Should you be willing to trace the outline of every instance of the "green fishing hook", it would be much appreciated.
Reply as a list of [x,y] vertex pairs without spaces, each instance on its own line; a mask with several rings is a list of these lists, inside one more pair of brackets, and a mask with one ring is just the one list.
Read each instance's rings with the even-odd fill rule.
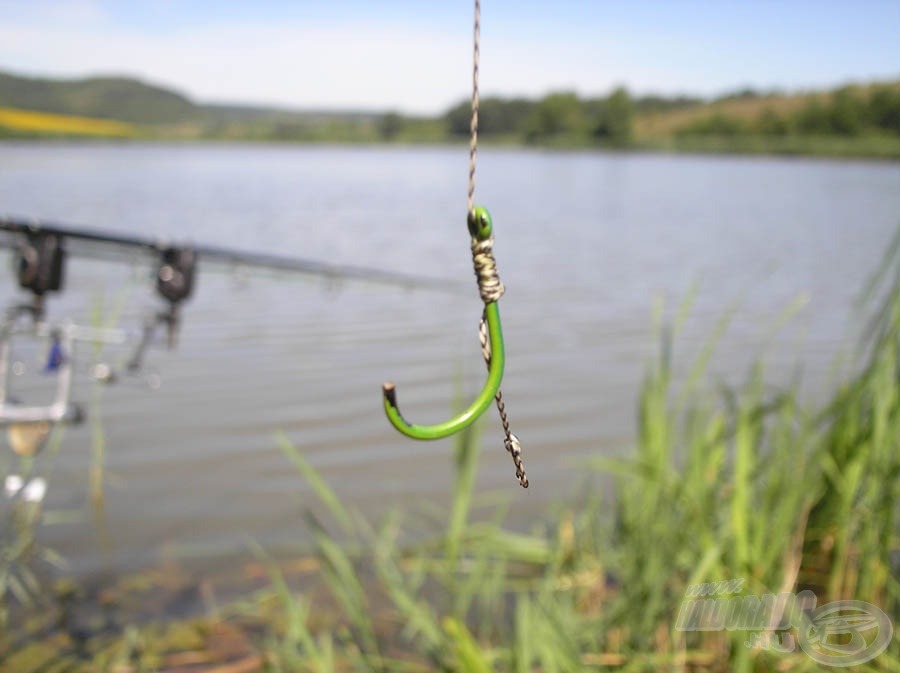
[[[455,433],[470,425],[484,412],[494,399],[501,385],[505,361],[504,345],[498,304],[496,300],[485,300],[484,314],[491,348],[489,372],[486,382],[480,393],[467,409],[448,421],[433,425],[422,425],[412,424],[404,419],[397,406],[396,387],[391,381],[383,384],[383,402],[386,415],[393,426],[402,433],[412,438],[424,440],[440,439]],[[486,241],[492,236],[492,220],[486,208],[479,206],[473,209],[468,218],[468,226],[471,236],[477,241]],[[496,269],[493,272],[496,279]]]

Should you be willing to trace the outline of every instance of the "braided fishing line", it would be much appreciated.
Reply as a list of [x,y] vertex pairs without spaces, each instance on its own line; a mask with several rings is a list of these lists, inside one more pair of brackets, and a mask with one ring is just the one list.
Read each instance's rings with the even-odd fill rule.
[[[468,188],[467,209],[471,230],[476,226],[474,200],[477,151],[479,107],[480,15],[480,0],[474,0],[473,79],[472,110],[470,127],[469,178]],[[473,235],[471,246],[474,267],[481,298],[485,304],[498,301],[503,294],[505,289],[500,279],[493,253],[494,238],[492,233],[488,238],[482,240]],[[513,460],[518,481],[523,488],[528,488],[529,482],[521,455],[522,449],[518,438],[511,431],[502,392],[498,389],[494,397],[505,436],[504,445]],[[486,365],[490,370],[491,360],[491,347],[484,316],[479,325],[479,336]]]

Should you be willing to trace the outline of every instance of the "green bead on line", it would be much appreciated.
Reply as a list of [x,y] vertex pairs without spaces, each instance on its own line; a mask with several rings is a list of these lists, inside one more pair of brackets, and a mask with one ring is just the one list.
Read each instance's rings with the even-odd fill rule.
[[[492,403],[501,385],[505,361],[505,354],[499,307],[496,301],[485,303],[484,316],[490,341],[491,353],[488,376],[480,393],[467,409],[445,422],[432,425],[421,425],[409,423],[402,415],[397,405],[396,386],[390,382],[383,384],[383,402],[386,415],[393,426],[401,433],[412,438],[423,440],[432,440],[447,437],[471,425]],[[473,209],[468,218],[468,226],[471,236],[481,242],[492,236],[492,220],[486,208],[480,206]]]

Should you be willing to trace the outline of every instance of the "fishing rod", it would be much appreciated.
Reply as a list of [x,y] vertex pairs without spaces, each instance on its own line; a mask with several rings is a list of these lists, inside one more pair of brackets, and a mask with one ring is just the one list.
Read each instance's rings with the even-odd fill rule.
[[[134,375],[141,371],[145,354],[160,326],[166,329],[168,347],[173,349],[180,322],[180,307],[193,293],[199,261],[227,267],[261,269],[341,280],[361,281],[412,289],[458,293],[460,286],[446,280],[359,266],[332,264],[314,260],[272,254],[248,252],[218,246],[177,243],[167,239],[136,236],[0,215],[0,245],[14,250],[13,269],[20,288],[31,293],[31,303],[14,303],[0,318],[0,427],[7,427],[11,437],[29,432],[37,439],[29,445],[28,453],[38,450],[49,428],[58,423],[79,423],[83,416],[79,407],[70,401],[76,342],[123,344],[133,336],[123,330],[103,330],[67,324],[51,327],[45,320],[45,297],[64,290],[65,268],[70,255],[120,261],[133,261],[136,254],[155,261],[155,291],[167,305],[147,317],[137,339],[137,346],[125,367],[126,373]],[[11,343],[14,333],[50,339],[50,347],[44,373],[56,375],[57,389],[53,401],[43,406],[23,406],[10,399],[7,393]],[[105,383],[114,383],[120,377],[105,364],[91,372],[94,378]]]
[[[153,238],[121,234],[114,232],[62,225],[48,222],[0,215],[0,231],[31,237],[52,236],[69,241],[87,243],[110,248],[135,251],[157,256],[169,249],[190,248],[197,257],[220,264],[263,269],[323,277],[329,279],[342,279],[366,281],[412,289],[422,289],[445,292],[459,292],[462,286],[454,282],[432,277],[394,272],[370,267],[334,264],[309,259],[264,253],[257,253],[210,245],[180,244],[164,238]],[[15,245],[15,241],[6,241],[7,248]],[[86,249],[81,253],[91,257],[90,251]],[[97,256],[106,258],[101,252]]]
[[321,277],[331,280],[352,280],[396,286],[404,288],[456,293],[461,291],[461,285],[443,279],[400,273],[369,267],[332,264],[315,260],[264,253],[256,253],[209,245],[177,244],[162,238],[153,238],[57,224],[38,220],[0,216],[0,243],[18,252],[17,272],[19,285],[32,293],[32,317],[36,321],[43,319],[45,294],[62,290],[67,255],[71,253],[84,257],[121,261],[124,255],[137,253],[157,260],[156,291],[168,304],[167,308],[148,317],[143,326],[139,343],[127,366],[127,371],[132,374],[140,370],[144,355],[159,326],[164,326],[168,335],[168,346],[173,348],[180,320],[179,306],[192,294],[199,260],[233,268],[253,268]]

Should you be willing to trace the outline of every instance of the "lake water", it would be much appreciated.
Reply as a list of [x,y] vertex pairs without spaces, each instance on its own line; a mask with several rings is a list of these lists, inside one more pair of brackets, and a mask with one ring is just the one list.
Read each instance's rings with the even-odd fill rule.
[[[152,350],[148,362],[163,379],[160,390],[125,384],[105,389],[100,407],[105,446],[105,514],[99,526],[89,503],[92,424],[67,429],[59,453],[42,456],[37,468],[50,479],[46,510],[71,515],[42,531],[42,538],[69,561],[71,572],[83,578],[134,571],[170,557],[201,566],[227,565],[243,557],[250,537],[275,551],[304,542],[301,512],[313,497],[278,447],[274,433],[282,430],[347,500],[373,515],[392,504],[446,503],[452,484],[452,440],[418,443],[394,432],[382,414],[380,383],[395,380],[406,417],[422,424],[444,420],[461,388],[468,399],[485,377],[475,330],[481,307],[472,274],[465,220],[467,148],[306,147],[233,145],[0,144],[0,213],[146,236],[157,236],[471,282],[471,292],[459,296],[350,282],[337,285],[316,279],[201,270],[195,295],[186,308],[177,351]],[[655,352],[650,319],[652,302],[663,296],[668,316],[696,282],[697,293],[690,319],[675,346],[675,360],[684,368],[726,310],[739,306],[713,361],[714,373],[732,385],[742,382],[753,359],[765,353],[773,382],[786,381],[800,370],[808,398],[824,395],[834,359],[858,326],[852,303],[900,223],[900,165],[891,163],[485,149],[479,155],[476,198],[494,213],[498,268],[508,291],[500,303],[509,357],[503,388],[514,430],[522,440],[531,489],[517,486],[493,408],[485,415],[479,491],[502,491],[515,507],[512,525],[523,526],[572,489],[585,457],[627,452],[636,427],[635,402],[644,368]],[[49,318],[89,322],[92,305],[121,308],[120,325],[134,328],[155,303],[148,275],[130,266],[75,259],[69,264],[67,292],[49,300]],[[772,337],[777,314],[799,297],[807,301],[799,314]],[[89,405],[92,386],[82,374],[74,396]],[[6,305],[19,295],[10,273],[0,296]],[[4,449],[0,467],[13,468],[12,453]]]

